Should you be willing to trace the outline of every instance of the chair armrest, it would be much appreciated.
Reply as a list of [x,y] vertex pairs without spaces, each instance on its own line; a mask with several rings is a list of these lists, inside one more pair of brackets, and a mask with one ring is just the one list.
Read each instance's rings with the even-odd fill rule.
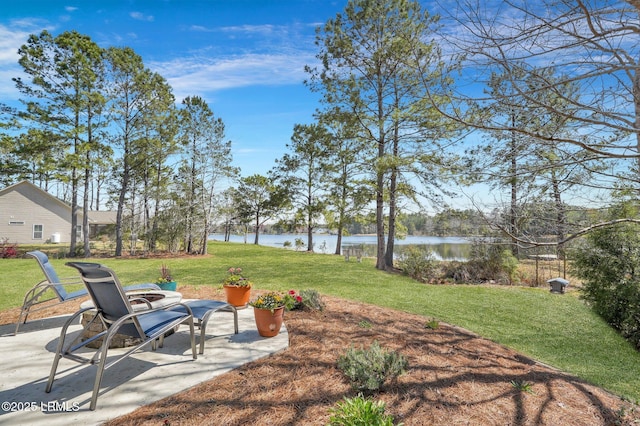
[[168,308],[180,305],[184,306],[188,314],[186,318],[193,317],[193,312],[189,306],[181,302],[177,303],[171,304],[170,305],[151,309],[147,310],[142,310],[125,315],[112,322],[109,331],[110,334],[117,333],[117,330],[128,321],[135,317],[142,315],[147,314],[158,311],[168,310]]
[[71,283],[71,282],[76,283],[83,283],[82,278],[77,276],[73,276],[75,277],[68,277],[60,278],[60,284]]
[[53,282],[53,283],[47,280],[43,280],[31,288],[34,289],[41,287],[45,287],[55,285],[69,286],[74,285],[82,285],[84,284],[82,280],[75,281],[59,282]]
[[153,308],[150,301],[148,299],[141,297],[133,297],[128,299],[130,303],[133,301],[141,301],[146,304],[149,309],[144,312],[149,312],[149,310],[153,309]]
[[193,316],[192,310],[189,306],[181,302],[177,302],[179,303],[174,303],[160,307],[137,311],[123,316],[119,318],[114,322],[112,323],[112,327],[117,325],[118,327],[121,323],[125,321],[141,315],[150,313],[158,311],[169,310],[169,308],[175,307],[176,305],[180,305],[184,306],[190,316]]
[[26,293],[24,297],[23,306],[25,306],[28,300],[33,304],[38,299],[49,290],[51,287],[59,285],[63,286],[78,285],[83,284],[83,281],[76,282],[56,283],[52,283],[47,280],[43,280],[29,289]]

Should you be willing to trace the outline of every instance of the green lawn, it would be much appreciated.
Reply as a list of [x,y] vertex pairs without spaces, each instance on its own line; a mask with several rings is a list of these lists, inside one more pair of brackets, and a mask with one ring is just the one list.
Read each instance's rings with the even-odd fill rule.
[[[159,275],[159,264],[166,262],[180,285],[219,286],[229,267],[241,267],[257,288],[281,290],[312,288],[326,294],[414,313],[462,327],[514,349],[537,360],[573,374],[634,401],[640,401],[640,354],[585,306],[575,293],[554,296],[545,288],[536,288],[459,285],[423,285],[406,277],[377,271],[371,259],[347,262],[340,256],[305,253],[252,245],[212,242],[209,247],[210,256],[201,258],[151,259],[94,259],[116,270],[123,284],[154,281]],[[33,259],[0,259],[4,283],[0,289],[0,310],[20,305],[27,289],[44,277]],[[65,260],[51,259],[61,277],[72,275],[74,271],[64,265]]]

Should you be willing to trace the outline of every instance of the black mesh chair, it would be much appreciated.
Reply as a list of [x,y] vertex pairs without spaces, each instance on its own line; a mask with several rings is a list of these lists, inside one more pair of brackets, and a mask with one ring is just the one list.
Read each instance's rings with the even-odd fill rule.
[[[95,409],[103,375],[106,370],[135,352],[150,344],[155,351],[158,340],[162,346],[165,335],[185,323],[189,325],[191,348],[193,359],[197,359],[193,316],[190,307],[182,304],[184,312],[170,310],[177,305],[166,306],[161,308],[152,308],[150,302],[144,298],[136,301],[143,303],[143,309],[134,310],[131,303],[116,275],[111,269],[96,263],[70,262],[67,265],[78,270],[93,302],[93,306],[78,311],[68,319],[62,329],[54,360],[46,388],[47,393],[51,391],[60,359],[65,358],[82,363],[97,364],[97,368],[90,408]],[[67,344],[69,325],[78,322],[78,317],[89,309],[96,309],[96,315],[85,325],[84,330],[88,330],[96,321],[102,323],[104,330],[85,340],[81,340],[83,332]],[[109,360],[107,356],[112,339],[116,334],[130,336],[140,342]],[[102,342],[90,359],[74,352],[101,338]]]

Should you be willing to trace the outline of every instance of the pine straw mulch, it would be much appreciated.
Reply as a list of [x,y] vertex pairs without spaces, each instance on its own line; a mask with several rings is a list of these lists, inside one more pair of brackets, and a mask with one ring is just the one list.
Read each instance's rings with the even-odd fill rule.
[[[427,328],[425,317],[329,297],[324,297],[327,306],[324,312],[287,311],[284,320],[290,336],[290,347],[282,352],[245,365],[228,373],[110,421],[105,425],[324,425],[328,423],[331,409],[346,396],[356,396],[336,364],[337,360],[351,345],[368,347],[375,340],[384,348],[400,352],[408,359],[408,371],[372,397],[386,403],[386,412],[405,425],[629,425],[640,423],[640,409],[609,393],[570,375],[538,363],[516,352],[462,329],[442,323],[435,329]],[[224,298],[219,289],[179,287],[186,298]],[[0,323],[14,322],[18,310],[0,312]],[[62,305],[43,314],[73,312],[74,307]],[[517,383],[530,385],[529,391],[517,389]]]

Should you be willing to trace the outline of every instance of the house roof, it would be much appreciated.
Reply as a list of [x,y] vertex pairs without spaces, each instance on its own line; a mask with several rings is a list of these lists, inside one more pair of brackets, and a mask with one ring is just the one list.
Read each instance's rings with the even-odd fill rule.
[[[12,191],[20,191],[21,188],[26,188],[40,193],[45,197],[53,202],[58,204],[69,210],[69,216],[71,213],[71,206],[65,202],[54,196],[30,182],[26,180],[22,181],[0,190],[0,197]],[[89,221],[93,224],[116,224],[116,216],[117,212],[113,211],[89,211]],[[78,211],[78,216],[82,217],[82,211]]]
[[115,211],[89,211],[88,214],[90,222],[96,224],[115,224],[116,220],[117,212]]
[[46,197],[52,201],[59,204],[65,208],[71,210],[71,206],[58,198],[52,195],[46,191],[26,180],[17,183],[0,190],[0,197],[12,191],[18,191],[22,188],[27,188],[34,191],[39,192],[45,197]]

